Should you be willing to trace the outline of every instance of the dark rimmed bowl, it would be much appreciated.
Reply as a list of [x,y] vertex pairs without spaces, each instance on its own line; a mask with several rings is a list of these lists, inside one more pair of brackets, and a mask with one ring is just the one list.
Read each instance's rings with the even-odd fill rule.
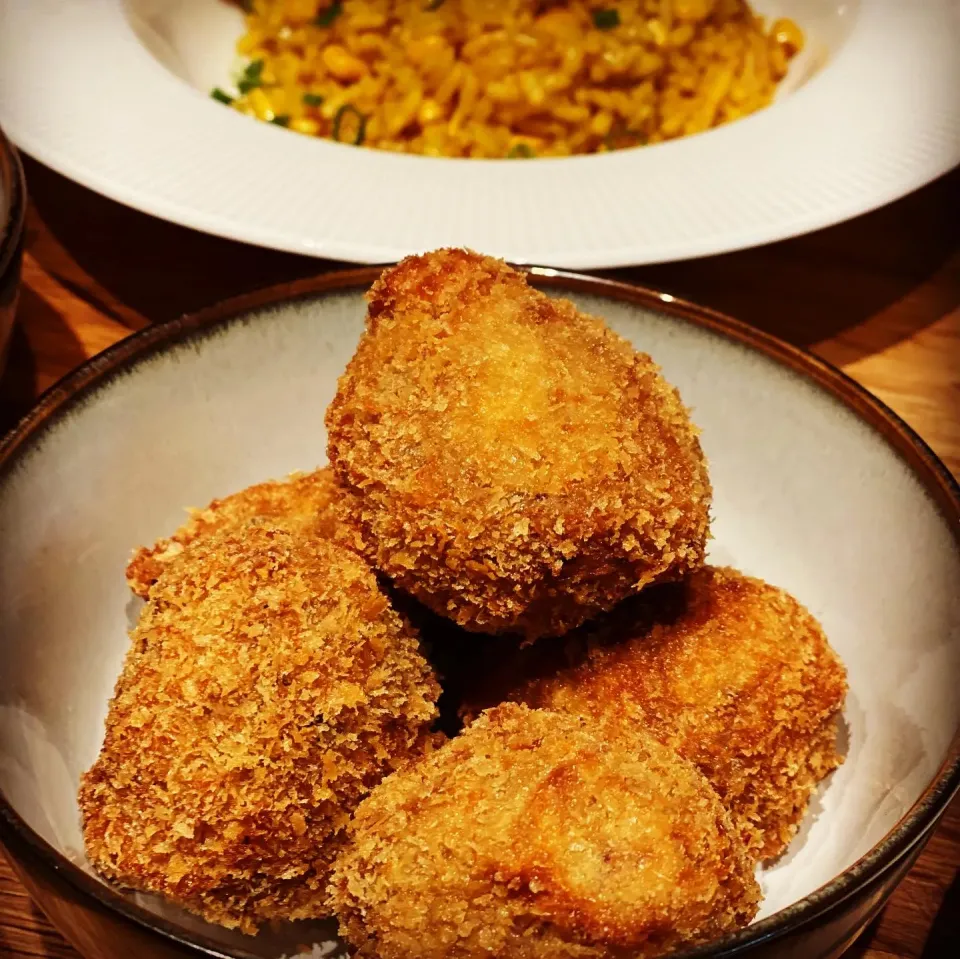
[[0,130],[0,376],[5,368],[7,349],[13,325],[19,291],[26,203],[26,187],[23,170],[17,152]]
[[[270,476],[316,465],[325,458],[322,414],[363,324],[362,293],[379,271],[358,269],[255,294],[143,331],[100,355],[49,391],[0,448],[0,838],[27,887],[68,940],[90,959],[202,955],[240,959],[271,959],[330,938],[329,925],[296,923],[251,940],[204,924],[154,899],[115,891],[92,874],[83,856],[75,799],[78,777],[97,754],[108,697],[124,654],[130,603],[122,572],[131,547],[167,532],[180,521],[181,509]],[[893,413],[836,370],[804,352],[713,312],[621,284],[543,270],[532,274],[537,285],[567,294],[655,357],[696,412],[716,489],[713,557],[790,589],[818,615],[850,671],[851,691],[845,711],[848,761],[821,789],[789,854],[764,875],[765,912],[750,928],[684,956],[832,958],[853,942],[915,860],[960,782],[960,589],[960,490],[929,448]]]

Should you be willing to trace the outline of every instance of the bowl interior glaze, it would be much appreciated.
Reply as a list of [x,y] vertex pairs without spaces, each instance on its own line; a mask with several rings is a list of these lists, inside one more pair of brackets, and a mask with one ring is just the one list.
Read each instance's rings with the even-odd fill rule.
[[[182,521],[183,510],[252,483],[325,462],[323,414],[360,334],[365,310],[361,288],[322,293],[252,309],[110,370],[24,441],[0,471],[0,790],[26,825],[70,861],[86,871],[75,796],[80,775],[94,760],[102,738],[104,717],[137,609],[122,575],[132,548],[169,532]],[[645,304],[620,299],[601,291],[567,293],[655,358],[694,411],[715,486],[712,562],[729,563],[791,591],[816,614],[849,669],[850,687],[843,730],[848,760],[819,790],[798,838],[784,857],[761,875],[766,895],[761,920],[827,884],[882,840],[917,801],[947,758],[960,724],[960,546],[955,525],[888,439],[831,392],[763,352],[699,323],[668,315],[651,295]],[[185,936],[215,943],[226,954],[275,958],[328,939],[327,924],[297,925],[254,940],[208,926],[148,896],[133,901],[176,924]]]

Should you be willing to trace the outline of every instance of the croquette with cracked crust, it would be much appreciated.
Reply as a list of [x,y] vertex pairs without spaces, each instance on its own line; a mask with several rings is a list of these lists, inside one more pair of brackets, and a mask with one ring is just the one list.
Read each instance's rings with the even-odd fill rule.
[[197,539],[230,528],[236,529],[254,519],[266,520],[272,524],[292,531],[331,538],[335,522],[333,506],[339,495],[331,469],[323,468],[306,474],[297,473],[282,481],[269,481],[252,486],[220,499],[215,499],[204,509],[189,510],[189,519],[168,538],[161,538],[152,547],[138,547],[129,563],[126,572],[128,584],[135,594],[145,599],[166,563]]
[[837,747],[837,724],[847,691],[846,671],[814,617],[787,592],[728,568],[707,567],[693,574],[682,587],[678,613],[662,623],[641,600],[613,612],[583,662],[530,680],[509,696],[528,704],[602,719],[617,730],[650,730],[702,770],[730,810],[750,853],[761,861],[781,854],[796,833],[816,785],[843,761]]
[[439,687],[419,648],[417,635],[390,606],[368,567],[357,556],[332,543],[255,523],[202,537],[166,563],[142,611],[107,717],[105,742],[93,767],[83,776],[79,797],[87,854],[98,872],[124,886],[157,893],[211,921],[252,934],[262,922],[327,916],[324,892],[331,862],[353,808],[383,776],[429,749]]
[[675,389],[664,380],[654,362],[596,318],[528,286],[525,275],[492,258],[452,248],[408,258],[385,272],[370,290],[366,330],[327,413],[329,460],[347,493],[340,503],[354,536],[351,546],[363,550],[374,566],[429,607],[473,631],[524,633],[527,639],[559,635],[656,580],[679,577],[703,564],[711,491],[697,433]]
[[330,899],[344,938],[363,956],[385,959],[588,959],[629,956],[644,959],[708,940],[746,925],[756,913],[760,894],[750,862],[724,807],[699,771],[651,737],[599,737],[593,721],[506,703],[485,713],[466,731],[423,760],[384,780],[358,808],[332,877]]

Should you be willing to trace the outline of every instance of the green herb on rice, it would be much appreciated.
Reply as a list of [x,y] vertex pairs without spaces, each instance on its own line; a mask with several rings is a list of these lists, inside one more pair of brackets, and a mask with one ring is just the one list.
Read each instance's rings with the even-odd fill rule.
[[618,10],[614,9],[601,9],[593,11],[593,20],[594,24],[598,29],[605,30],[609,30],[615,28],[620,25],[620,18]]
[[254,88],[262,86],[262,74],[264,66],[264,59],[257,59],[248,64],[240,78],[237,85],[240,93],[245,94]]
[[[362,144],[365,138],[366,128],[368,118],[351,104],[345,104],[339,108],[334,117],[332,128],[332,138],[339,142],[350,143],[358,146]],[[355,133],[350,134],[351,118],[356,124]]]
[[314,25],[326,28],[331,26],[336,19],[343,13],[343,6],[341,0],[335,0],[329,6],[319,11],[313,21]]

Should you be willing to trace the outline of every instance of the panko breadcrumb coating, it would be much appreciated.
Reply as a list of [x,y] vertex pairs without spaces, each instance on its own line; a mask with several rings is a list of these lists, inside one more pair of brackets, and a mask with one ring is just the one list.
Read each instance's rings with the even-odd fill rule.
[[688,578],[671,616],[659,623],[649,603],[630,604],[614,612],[592,638],[597,641],[582,663],[529,681],[510,696],[528,704],[602,719],[620,735],[626,730],[649,730],[701,769],[728,807],[750,853],[759,860],[778,856],[794,836],[816,784],[843,761],[837,750],[837,722],[847,691],[845,670],[816,620],[788,593],[731,569],[707,567]]
[[755,914],[760,895],[752,866],[723,805],[698,771],[651,737],[598,737],[595,724],[571,716],[506,704],[484,714],[462,734],[420,762],[384,780],[357,809],[346,846],[334,868],[330,898],[344,937],[361,955],[383,959],[591,959],[598,956],[649,959],[685,945],[705,942],[747,924]]
[[227,528],[238,528],[253,519],[268,520],[274,526],[331,538],[335,521],[333,505],[339,494],[331,469],[324,468],[305,474],[294,474],[285,481],[270,481],[255,485],[221,499],[215,499],[205,509],[189,510],[189,520],[169,537],[160,539],[151,547],[141,547],[136,550],[126,570],[128,583],[135,594],[145,599],[167,562],[195,540]]
[[678,395],[651,361],[599,320],[529,287],[524,275],[496,260],[463,250],[448,249],[406,259],[383,274],[370,290],[367,328],[327,413],[330,462],[348,494],[340,501],[357,539],[350,545],[363,550],[373,565],[432,609],[473,631],[521,631],[528,639],[562,633],[655,580],[678,577],[703,564],[711,491],[696,432]]
[[161,894],[210,921],[252,933],[263,921],[327,916],[324,893],[330,864],[353,808],[384,775],[428,749],[439,688],[418,647],[417,635],[388,603],[367,566],[357,556],[332,543],[253,523],[204,536],[166,562],[143,609],[108,715],[105,741],[96,763],[82,779],[79,798],[88,858],[103,875],[125,886]]

